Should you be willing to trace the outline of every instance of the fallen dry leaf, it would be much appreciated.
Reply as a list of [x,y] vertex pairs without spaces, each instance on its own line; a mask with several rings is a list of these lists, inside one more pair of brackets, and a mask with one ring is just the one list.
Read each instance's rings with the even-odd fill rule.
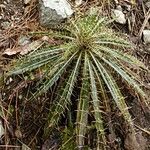
[[18,53],[19,51],[20,53],[20,47],[19,49],[17,48],[14,49],[8,48],[3,52],[5,53],[2,53],[10,56]]
[[19,54],[24,55],[28,53],[33,50],[35,50],[42,46],[44,43],[42,40],[37,40],[35,41],[34,41],[30,43],[23,46],[21,46],[14,48],[13,49],[9,48],[4,51],[3,55],[8,55],[9,56],[14,55],[18,53],[21,53]]
[[42,46],[45,42],[50,45],[57,45],[62,43],[62,41],[60,40],[55,41],[54,39],[50,38],[47,36],[43,36],[41,39],[28,43],[24,45],[19,46],[15,48],[8,48],[4,51],[3,55],[7,55],[10,56],[20,53],[22,55],[24,55],[30,52],[31,51],[36,50]]
[[44,42],[40,40],[36,40],[38,41],[35,41],[27,45],[25,45],[25,48],[19,53],[22,55],[24,55],[33,50],[35,50],[42,46],[44,43]]

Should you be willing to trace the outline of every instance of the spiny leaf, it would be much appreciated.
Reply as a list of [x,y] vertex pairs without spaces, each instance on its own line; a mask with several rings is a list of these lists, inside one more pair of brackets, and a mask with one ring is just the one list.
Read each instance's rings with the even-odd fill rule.
[[87,128],[88,116],[89,100],[89,90],[90,86],[88,78],[87,58],[87,54],[85,54],[84,63],[83,71],[82,76],[82,86],[80,92],[80,97],[78,103],[77,113],[76,126],[76,131],[77,137],[76,139],[78,148],[81,149],[83,148],[85,144],[84,141]]
[[41,59],[46,58],[52,55],[58,54],[64,52],[64,48],[50,47],[49,48],[45,48],[44,50],[44,48],[40,50],[38,50],[29,54],[26,58],[26,59],[30,60],[31,58],[31,61],[38,59]]
[[78,58],[75,66],[73,70],[72,68],[72,73],[70,75],[69,79],[67,79],[66,84],[62,92],[63,93],[58,93],[58,95],[61,95],[57,97],[59,98],[56,98],[55,103],[52,109],[50,110],[52,111],[49,116],[48,119],[49,117],[48,123],[49,125],[47,126],[51,127],[55,126],[58,122],[58,121],[60,118],[60,117],[64,112],[67,107],[67,106],[71,101],[71,97],[75,82],[76,82],[76,78],[77,78],[80,65],[80,63],[82,54],[81,52]]
[[74,54],[70,56],[71,57],[67,59],[69,60],[65,60],[67,61],[62,63],[60,62],[57,67],[55,65],[55,68],[50,68],[53,69],[49,71],[51,72],[49,73],[47,78],[48,78],[38,90],[34,95],[34,97],[36,97],[42,93],[48,90],[59,78],[63,73],[64,71],[72,61],[78,52],[75,52]]
[[105,107],[106,113],[109,112],[110,112],[110,108],[107,93],[106,95],[107,91],[105,88],[104,82],[103,81],[100,75],[96,69],[94,65],[92,65],[92,67],[96,76],[97,81],[98,79],[98,83],[99,87],[98,85],[100,96],[101,94],[102,100],[100,101],[102,101]]
[[56,56],[52,56],[46,59],[45,59],[38,61],[34,62],[36,63],[30,63],[32,62],[28,63],[21,64],[23,65],[21,67],[21,65],[18,67],[14,69],[16,70],[10,71],[8,75],[14,75],[21,74],[28,71],[32,71],[32,70],[40,67],[47,64],[47,62],[48,64],[51,60],[59,58],[60,55],[54,55]]
[[42,52],[38,52],[31,54],[30,54],[24,58],[22,59],[20,59],[16,62],[14,63],[16,64],[15,68],[11,69],[8,74],[9,75],[15,74],[14,75],[23,73],[29,71],[31,71],[44,65],[45,65],[50,62],[52,63],[54,60],[58,59],[61,55],[62,49],[60,48],[56,48],[52,50],[50,49],[43,49]]
[[[137,91],[137,93],[141,95],[142,99],[141,99],[142,101],[144,97],[145,100],[147,96],[146,95],[142,89],[141,89],[139,84],[134,80],[132,76],[130,77],[127,72],[126,72],[122,69],[114,62],[111,60],[111,62],[107,60],[104,58],[102,58],[104,61],[105,62],[115,70],[128,84],[132,86],[135,91]],[[144,100],[143,102],[148,106],[147,102]]]
[[130,115],[126,104],[124,98],[121,93],[120,90],[117,85],[113,78],[106,70],[100,62],[91,54],[92,57],[96,65],[96,66],[100,73],[102,77],[105,82],[105,83],[110,91],[111,94],[117,106],[121,112],[124,117],[125,120],[131,124],[132,124],[132,122],[131,115]]
[[108,57],[109,60],[109,57],[113,59],[113,58],[116,59],[123,61],[132,65],[138,66],[143,68],[146,69],[147,69],[144,64],[131,55],[126,54],[117,49],[113,49],[106,46],[98,46],[100,47],[95,47],[97,48],[93,49],[93,53],[94,51],[97,55],[101,56],[102,55],[102,51],[105,57],[109,54],[111,55],[109,56]]
[[[91,64],[91,63],[88,59],[88,63],[90,78],[91,86],[92,102],[94,110],[94,114],[96,127],[98,132],[98,138],[100,135],[100,139],[102,139],[102,142],[100,143],[98,143],[98,149],[101,148],[105,149],[106,144],[106,140],[104,130],[102,117],[100,107],[100,102],[98,96],[99,98],[98,93],[96,83],[93,70]],[[103,142],[103,146],[102,144]]]
[[62,134],[61,133],[62,137],[62,142],[60,143],[62,143],[60,148],[57,150],[68,150],[66,149],[71,150],[77,149],[76,148],[76,146],[74,132],[74,128],[72,127],[68,127],[66,126]]
[[115,37],[111,36],[113,37],[108,38],[110,37],[102,38],[98,39],[94,41],[94,44],[107,45],[121,46],[126,47],[131,47],[130,43],[126,41],[121,38],[117,37]]

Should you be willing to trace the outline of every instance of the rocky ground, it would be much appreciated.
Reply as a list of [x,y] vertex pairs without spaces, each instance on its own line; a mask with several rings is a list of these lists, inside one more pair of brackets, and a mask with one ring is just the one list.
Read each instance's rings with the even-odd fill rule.
[[[42,46],[45,41],[51,44],[57,44],[57,42],[50,38],[46,37],[41,34],[32,34],[38,32],[47,32],[53,28],[61,28],[66,20],[77,15],[82,15],[87,13],[97,13],[110,18],[114,17],[116,19],[112,24],[113,28],[121,33],[126,34],[135,47],[134,55],[144,62],[146,66],[150,68],[150,4],[149,0],[116,0],[99,2],[98,0],[70,0],[69,3],[61,3],[59,8],[51,1],[48,3],[44,3],[40,0],[0,0],[0,76],[3,76],[11,59],[12,60],[15,60],[16,58],[26,54]],[[41,130],[42,122],[38,121],[37,120],[41,112],[37,109],[39,105],[45,101],[38,101],[35,105],[25,102],[29,105],[29,109],[26,109],[21,105],[21,108],[25,109],[25,112],[23,116],[21,116],[25,118],[21,124],[16,125],[20,120],[18,122],[17,110],[15,114],[17,117],[7,117],[9,113],[7,111],[10,103],[15,103],[10,100],[14,93],[10,93],[9,85],[14,79],[10,78],[6,80],[7,90],[6,92],[1,85],[1,89],[0,97],[2,105],[5,109],[6,118],[1,117],[0,124],[0,143],[1,141],[0,149],[22,149],[16,145],[20,145],[25,149],[40,149],[41,145],[44,149],[42,150],[46,150],[45,145],[42,146],[43,141],[36,135],[40,135]],[[137,137],[142,146],[143,150],[148,150],[148,145],[150,145],[150,130],[150,119],[148,114],[143,111],[140,105],[131,100],[132,106],[131,113],[135,119],[136,126],[137,132]],[[145,73],[140,73],[137,71],[140,75],[145,87],[145,91],[150,95],[150,75]],[[130,142],[130,137],[126,136],[125,148],[131,150],[130,145],[132,145]],[[19,88],[23,88],[27,85],[23,82],[19,82],[19,84],[15,90],[19,90]],[[9,102],[5,101],[8,97],[9,92]],[[5,144],[9,145],[9,148],[6,148]],[[4,132],[7,127],[7,134]],[[58,11],[54,11],[54,9],[58,9]],[[35,122],[31,124],[32,120]],[[50,144],[48,141],[46,145]],[[8,118],[9,122],[6,122]],[[38,140],[39,144],[36,144]],[[18,109],[17,105],[15,108]]]

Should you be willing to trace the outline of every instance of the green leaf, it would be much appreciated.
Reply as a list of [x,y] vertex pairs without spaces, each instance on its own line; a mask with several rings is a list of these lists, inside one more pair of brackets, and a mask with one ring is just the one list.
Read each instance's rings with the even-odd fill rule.
[[[130,55],[127,54],[122,51],[121,51],[117,49],[113,49],[106,46],[98,46],[97,48],[96,46],[94,50],[93,48],[93,52],[94,52],[99,56],[100,56],[101,58],[102,54],[109,59],[114,59],[112,58],[117,59],[123,61],[129,64],[141,67],[147,69],[144,64],[135,58],[134,56]],[[109,54],[110,56],[107,55]]]
[[71,97],[74,86],[75,83],[78,75],[80,64],[81,59],[82,55],[82,54],[81,52],[78,58],[75,66],[73,70],[72,68],[72,73],[70,75],[69,79],[67,79],[65,87],[63,87],[63,89],[62,93],[57,93],[57,95],[59,95],[54,102],[53,107],[50,111],[48,122],[49,125],[47,126],[51,127],[55,126],[58,122],[58,121],[60,118],[60,117],[64,112],[67,107],[67,105],[69,105],[71,101]]
[[74,132],[74,128],[72,127],[68,127],[66,126],[63,132],[62,134],[61,132],[62,138],[62,144],[60,148],[57,150],[72,150],[76,149],[76,146]]
[[22,58],[16,61],[18,62],[15,62],[15,68],[11,69],[8,73],[8,75],[14,75],[21,74],[28,71],[31,71],[44,65],[46,65],[46,64],[51,62],[51,63],[56,60],[59,59],[62,54],[61,54],[63,50],[62,48],[49,49],[51,48],[47,49],[43,49],[43,50],[38,52],[38,51],[31,54],[30,54],[24,58],[22,60]]
[[124,70],[113,61],[111,60],[109,61],[104,58],[102,58],[104,62],[105,62],[117,72],[129,85],[131,85],[136,92],[141,95],[142,99],[140,99],[145,101],[142,101],[148,106],[147,102],[144,100],[145,99],[146,99],[147,96],[144,92],[140,87],[140,85],[132,78],[135,76],[131,76],[131,78],[126,71],[125,73],[125,70]]
[[47,62],[48,64],[51,60],[59,58],[60,55],[55,55],[57,56],[48,57],[50,58],[45,59],[35,62],[32,63],[32,62],[22,64],[22,67],[21,64],[18,68],[17,66],[13,71],[10,71],[8,75],[14,75],[21,74],[28,71],[32,71],[32,70],[40,67],[47,64]]
[[97,82],[98,80],[98,83],[99,87],[98,85],[100,96],[101,94],[102,100],[100,101],[102,101],[104,106],[105,106],[106,113],[111,111],[109,104],[107,93],[107,89],[106,91],[105,86],[100,74],[99,73],[94,66],[93,64],[92,66],[93,70],[96,76]]
[[101,38],[96,40],[95,42],[94,40],[94,44],[105,45],[103,44],[108,45],[113,45],[119,47],[117,46],[127,47],[131,47],[130,43],[123,39],[116,36],[115,37],[113,36],[111,37]]
[[76,139],[78,148],[81,149],[83,148],[85,144],[84,141],[87,128],[88,117],[89,105],[89,91],[90,86],[88,78],[88,73],[87,58],[87,54],[85,54],[84,63],[83,71],[82,76],[82,86],[80,92],[80,97],[78,101],[77,115],[76,124],[76,131],[77,137]]
[[55,99],[53,103],[52,107],[49,112],[49,114],[47,118],[47,122],[44,128],[44,137],[48,137],[48,136],[52,129],[54,129],[55,126],[58,125],[58,122],[65,111],[71,103],[71,97],[72,93],[76,80],[76,79],[78,75],[80,64],[82,54],[81,52],[77,60],[76,64],[73,68],[71,74],[69,74],[69,76],[65,79],[65,83],[58,92],[57,95],[58,95]]
[[47,79],[43,84],[37,91],[37,92],[32,95],[35,97],[36,97],[49,89],[59,78],[64,72],[65,70],[69,65],[75,57],[78,52],[78,51],[76,52],[70,56],[70,58],[64,62],[63,63],[61,62],[55,65],[58,65],[53,68],[51,68],[52,70],[51,69],[48,75]]
[[91,54],[92,57],[96,65],[96,66],[100,73],[102,77],[110,92],[117,106],[121,112],[124,117],[124,118],[127,122],[131,124],[133,123],[131,117],[130,112],[129,114],[128,108],[125,102],[124,98],[121,93],[120,90],[112,76],[111,77],[110,73],[108,73],[101,63]]
[[98,132],[98,138],[100,135],[100,139],[102,139],[101,143],[98,143],[98,145],[97,149],[103,148],[104,149],[105,149],[106,143],[105,133],[104,130],[102,117],[100,107],[100,102],[97,89],[96,83],[93,70],[91,64],[91,63],[88,59],[88,63],[90,78],[91,86],[92,102],[94,110],[94,114],[95,120],[96,128]]

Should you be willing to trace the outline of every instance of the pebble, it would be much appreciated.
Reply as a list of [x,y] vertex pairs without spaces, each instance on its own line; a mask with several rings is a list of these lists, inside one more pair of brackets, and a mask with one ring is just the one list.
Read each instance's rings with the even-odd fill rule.
[[100,9],[99,7],[90,7],[88,13],[87,11],[87,16],[88,14],[91,15],[97,15],[99,13]]
[[143,30],[143,39],[146,44],[150,43],[150,30]]
[[26,5],[30,3],[32,1],[30,0],[24,0],[24,4]]
[[3,29],[7,29],[11,26],[10,22],[6,21],[5,21],[1,23],[1,25]]
[[148,2],[145,4],[149,9],[150,7],[150,2]]
[[13,80],[11,77],[6,81],[6,85],[9,85]]
[[23,46],[27,44],[31,43],[30,37],[24,36],[23,35],[19,37],[18,40],[18,44],[21,46]]
[[48,27],[52,27],[54,25],[60,25],[60,23],[62,23],[65,19],[70,17],[73,13],[73,11],[71,7],[71,6],[67,0],[40,0],[39,7],[40,5],[39,10],[39,18],[41,26]]
[[117,9],[113,9],[112,12],[112,16],[115,20],[116,22],[122,24],[126,24],[126,20],[125,15],[122,11]]
[[75,5],[76,7],[80,6],[83,2],[83,0],[75,0]]
[[2,123],[2,120],[0,118],[0,138],[4,135],[5,131]]

